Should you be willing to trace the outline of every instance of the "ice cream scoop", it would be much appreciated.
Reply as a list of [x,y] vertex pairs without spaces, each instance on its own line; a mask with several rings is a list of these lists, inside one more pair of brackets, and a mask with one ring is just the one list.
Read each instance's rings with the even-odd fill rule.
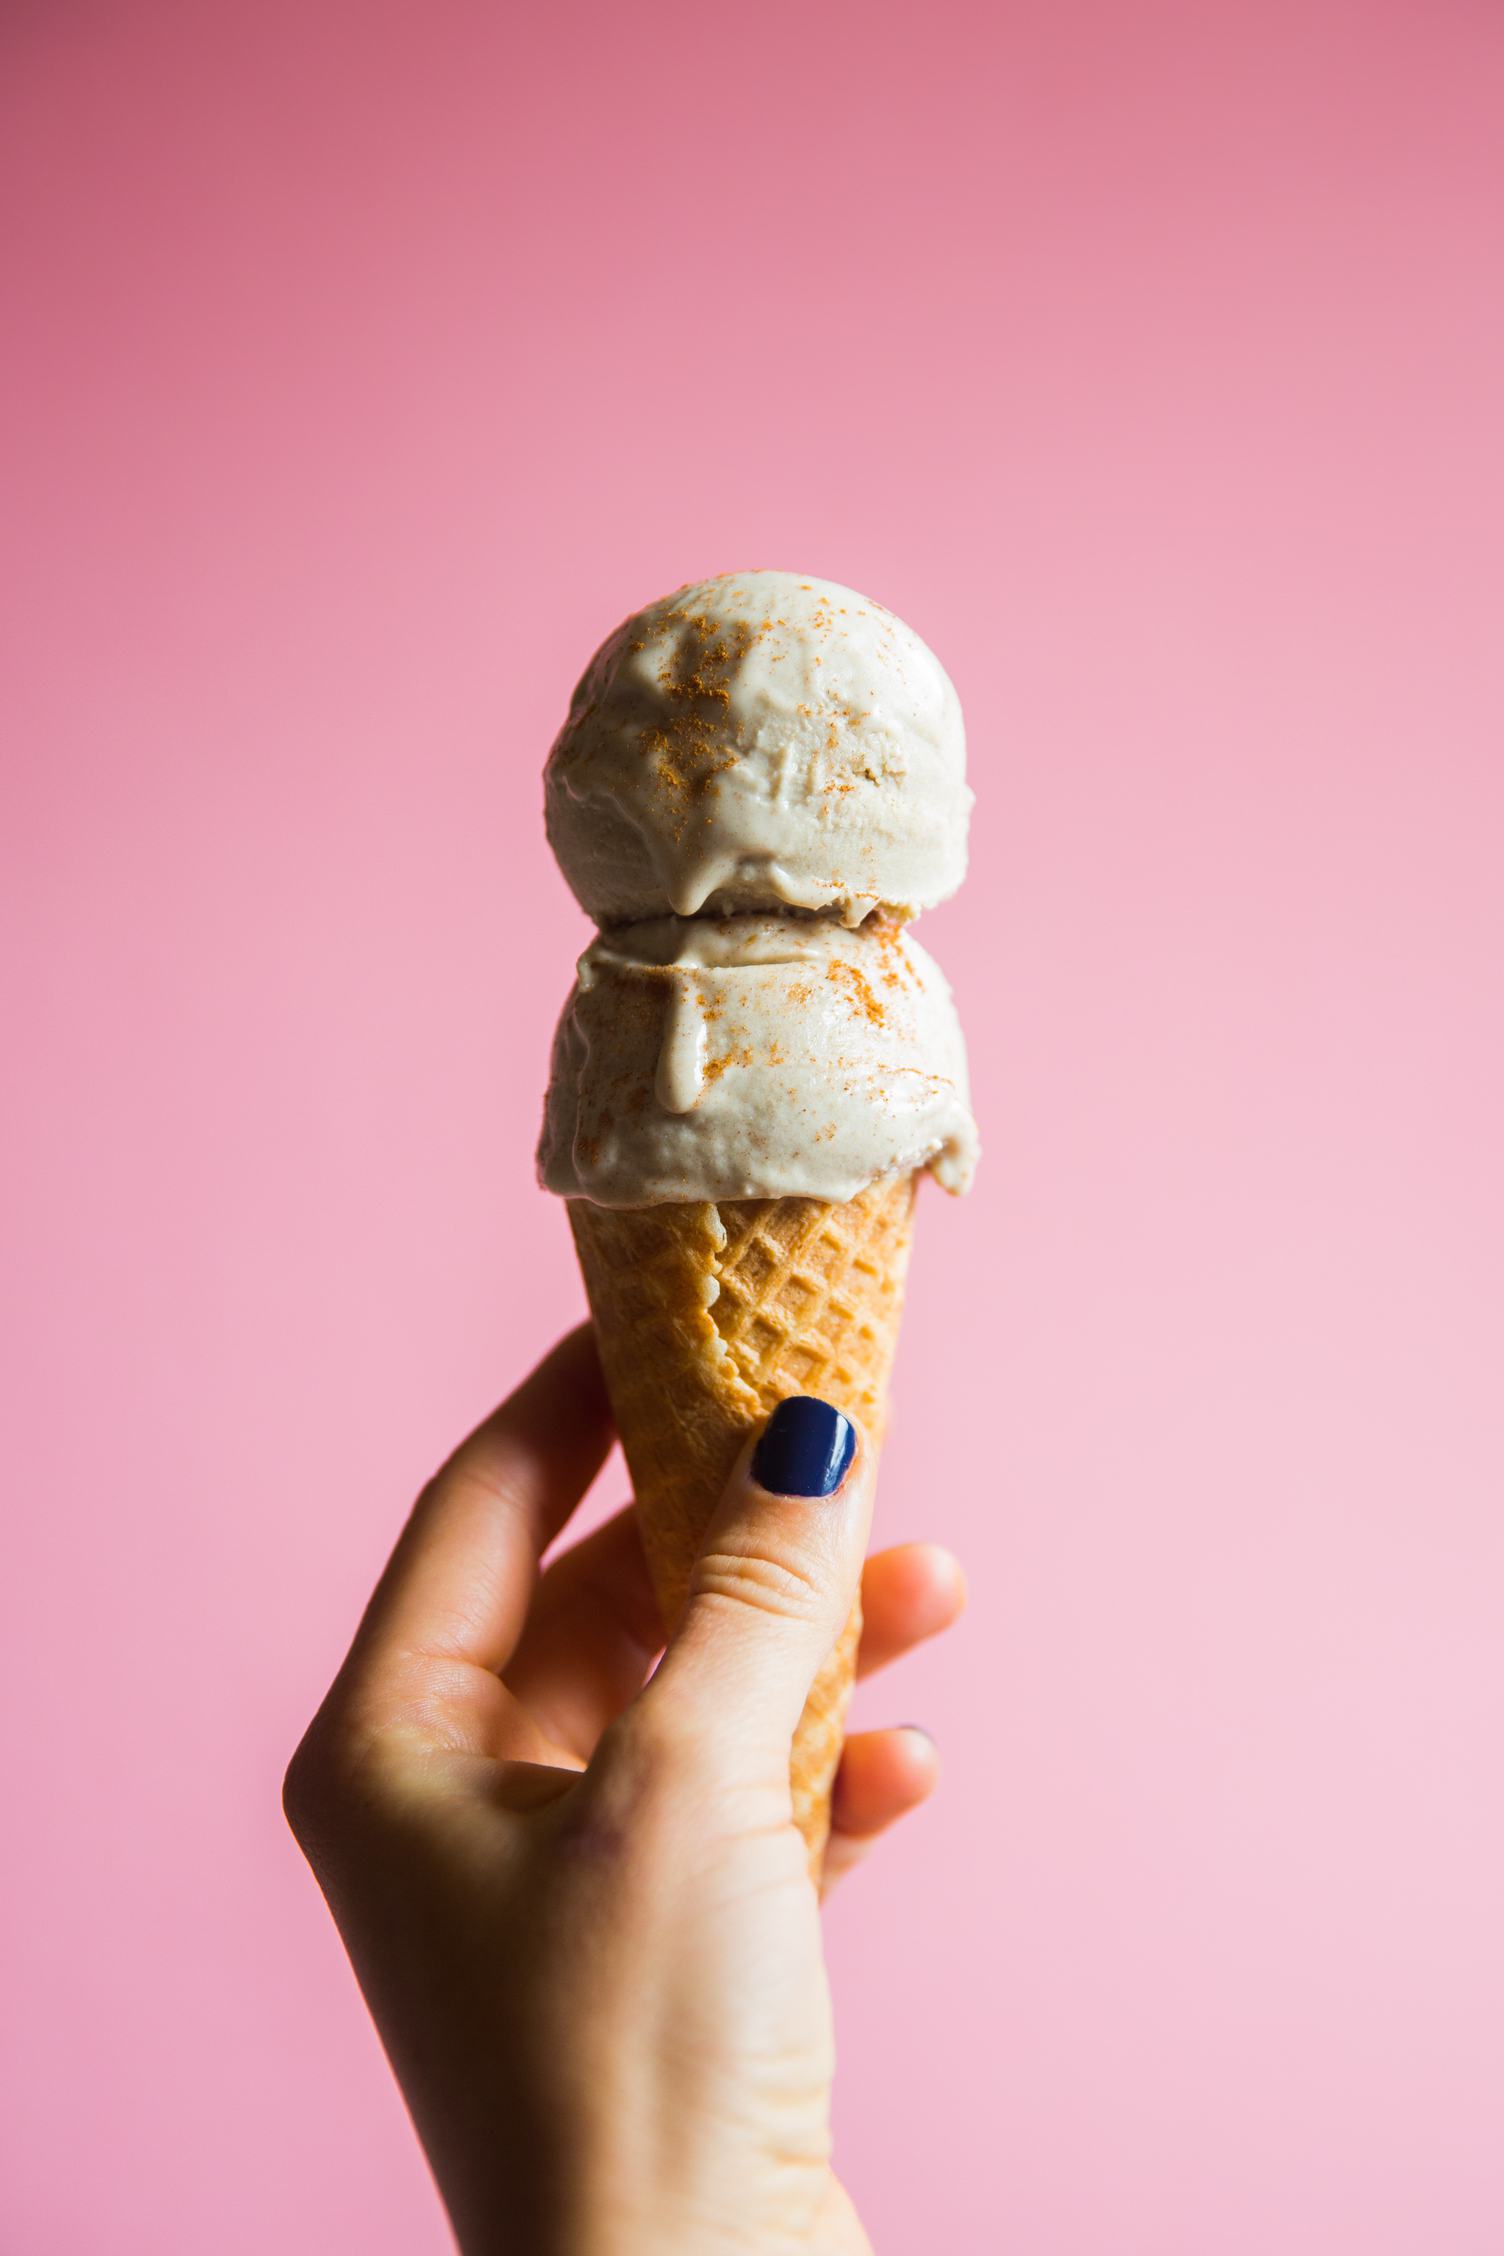
[[737,916],[723,919],[667,919],[630,925],[597,940],[580,959],[576,986],[558,1027],[540,1153],[541,1180],[554,1192],[608,1206],[789,1196],[844,1202],[882,1177],[928,1168],[952,1191],[968,1187],[977,1151],[961,1032],[949,987],[934,961],[900,928],[884,919],[853,932],[831,919]]
[[578,685],[546,768],[547,833],[569,885],[597,924],[781,907],[833,912],[854,926],[879,907],[907,917],[949,896],[964,878],[971,792],[965,781],[965,737],[958,697],[940,663],[915,633],[881,605],[832,583],[784,572],[731,573],[684,587],[629,618],[598,650]]

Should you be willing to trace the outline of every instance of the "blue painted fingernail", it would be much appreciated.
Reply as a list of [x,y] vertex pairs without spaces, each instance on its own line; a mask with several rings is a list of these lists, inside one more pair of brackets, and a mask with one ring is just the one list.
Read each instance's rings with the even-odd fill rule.
[[855,1454],[856,1436],[852,1423],[831,1405],[814,1397],[796,1397],[783,1401],[774,1412],[754,1452],[751,1469],[754,1479],[770,1493],[811,1498],[830,1496],[838,1490]]

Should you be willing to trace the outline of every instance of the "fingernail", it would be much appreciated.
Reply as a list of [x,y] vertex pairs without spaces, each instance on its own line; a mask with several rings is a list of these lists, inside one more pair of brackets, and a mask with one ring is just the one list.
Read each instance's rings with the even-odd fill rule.
[[831,1405],[814,1397],[793,1397],[781,1403],[774,1412],[754,1452],[751,1468],[754,1479],[770,1493],[810,1498],[830,1496],[838,1490],[855,1454],[856,1436],[852,1423]]
[[906,1724],[896,1727],[903,1734],[922,1743],[931,1768],[938,1768],[939,1753],[938,1746],[933,1734],[920,1724]]

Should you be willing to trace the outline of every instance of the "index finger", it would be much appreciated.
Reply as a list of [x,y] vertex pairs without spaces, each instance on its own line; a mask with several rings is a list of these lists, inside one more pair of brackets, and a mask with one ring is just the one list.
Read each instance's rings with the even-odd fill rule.
[[363,1671],[400,1658],[463,1661],[494,1673],[506,1666],[526,1620],[540,1554],[577,1505],[603,1462],[613,1439],[610,1415],[591,1328],[585,1324],[565,1337],[511,1396],[455,1452],[421,1494],[368,1606],[351,1652],[350,1663]]

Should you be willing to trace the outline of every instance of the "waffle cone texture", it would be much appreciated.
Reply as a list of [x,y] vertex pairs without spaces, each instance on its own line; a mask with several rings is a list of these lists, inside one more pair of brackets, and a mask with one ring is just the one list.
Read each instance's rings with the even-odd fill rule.
[[[568,1205],[613,1410],[633,1482],[642,1540],[666,1631],[677,1622],[706,1529],[745,1439],[789,1395],[817,1395],[857,1419],[872,1438],[881,1439],[911,1240],[915,1177],[884,1179],[847,1203],[791,1198],[619,1209],[573,1199]],[[790,1750],[793,1812],[818,1878],[830,1824],[830,1800],[854,1676],[861,1619],[859,1602],[812,1688]]]

